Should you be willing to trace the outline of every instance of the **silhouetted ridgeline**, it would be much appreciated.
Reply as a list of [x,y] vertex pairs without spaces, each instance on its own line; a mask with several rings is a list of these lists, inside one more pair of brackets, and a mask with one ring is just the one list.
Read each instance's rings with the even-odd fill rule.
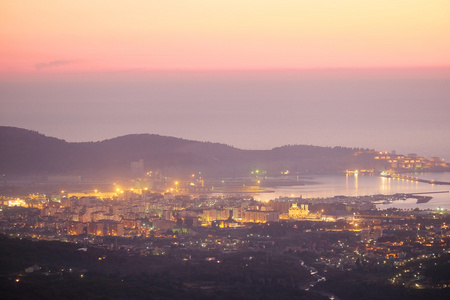
[[319,172],[339,172],[347,169],[383,167],[372,161],[359,161],[353,154],[357,149],[338,147],[322,147],[301,145],[285,146],[268,150],[241,150],[224,144],[193,141],[151,134],[137,134],[124,136],[98,142],[69,143],[63,140],[43,135],[37,132],[18,128],[2,126],[0,130],[0,172],[9,175],[41,175],[56,174],[79,175],[130,175],[130,162],[143,159],[146,170],[159,169],[168,175],[187,174],[200,171],[206,176],[235,176],[248,175],[251,170],[258,169],[265,170],[269,173],[278,173],[284,170],[290,170],[291,174]]

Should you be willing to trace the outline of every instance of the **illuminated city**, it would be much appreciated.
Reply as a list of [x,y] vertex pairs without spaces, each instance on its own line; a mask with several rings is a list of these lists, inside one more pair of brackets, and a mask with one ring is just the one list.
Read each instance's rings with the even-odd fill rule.
[[[283,169],[276,173],[262,169],[249,170],[248,175],[237,178],[205,178],[201,171],[176,178],[166,176],[161,170],[147,170],[143,159],[129,163],[130,177],[112,182],[104,181],[93,183],[81,176],[51,175],[36,181],[22,181],[21,186],[35,187],[39,192],[18,197],[1,196],[0,230],[10,238],[24,238],[36,241],[56,241],[67,242],[87,252],[97,249],[102,251],[97,261],[107,261],[110,252],[135,257],[167,257],[175,263],[184,265],[204,263],[226,264],[229,259],[237,258],[247,266],[251,263],[262,264],[281,259],[286,263],[294,264],[309,273],[296,279],[296,289],[309,293],[311,297],[337,297],[326,290],[329,282],[341,272],[378,272],[394,288],[401,286],[409,290],[444,290],[450,286],[449,277],[430,277],[430,266],[444,263],[450,253],[450,215],[447,208],[439,207],[428,210],[387,208],[381,206],[415,200],[418,206],[425,205],[438,195],[447,196],[449,182],[418,179],[423,173],[415,173],[418,177],[409,176],[411,169],[425,173],[429,168],[449,169],[448,165],[441,159],[428,159],[412,154],[390,158],[391,154],[368,150],[353,152],[354,157],[365,156],[366,164],[376,167],[342,171],[338,177],[343,178],[346,186],[358,190],[365,179],[379,181],[383,192],[395,191],[394,186],[408,183],[410,191],[415,191],[417,184],[423,185],[428,192],[387,193],[325,197],[281,196],[277,195],[278,186],[306,187],[315,183],[304,179],[311,175],[293,175],[291,171]],[[27,279],[28,274],[40,274],[44,272],[55,272],[56,277],[64,277],[65,272],[42,265],[34,264],[15,274],[19,282]],[[224,282],[206,282],[185,283],[185,289],[192,294],[208,285],[223,291],[232,291]],[[89,270],[81,270],[74,265],[69,267],[81,278],[89,278]],[[253,280],[275,280],[257,272],[252,275]],[[385,170],[380,173],[377,168],[378,160],[385,160]],[[280,276],[277,283],[286,287],[287,282]],[[5,179],[2,191],[8,191],[9,182]],[[399,165],[393,159],[403,161]],[[55,191],[50,194],[42,190]]]
[[2,0],[0,10],[0,299],[217,300],[445,300],[450,299],[450,26],[449,0],[297,1],[101,0]]

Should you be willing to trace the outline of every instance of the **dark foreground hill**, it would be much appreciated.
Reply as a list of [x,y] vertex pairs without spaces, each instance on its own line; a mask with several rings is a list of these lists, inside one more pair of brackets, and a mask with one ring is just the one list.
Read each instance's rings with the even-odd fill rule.
[[44,175],[55,174],[66,175],[125,176],[130,175],[130,163],[143,158],[145,170],[159,170],[168,175],[180,175],[201,172],[206,176],[244,176],[256,169],[265,170],[269,174],[280,174],[281,171],[290,170],[291,174],[337,172],[360,167],[374,167],[368,162],[359,162],[353,154],[357,149],[338,147],[322,147],[301,145],[285,146],[268,150],[242,150],[224,144],[193,141],[151,134],[133,134],[97,142],[70,143],[60,139],[49,137],[34,131],[11,127],[0,127],[0,172],[9,175]]
[[[313,279],[308,270],[300,267],[297,258],[282,254],[273,255],[269,264],[265,263],[265,253],[256,251],[230,254],[223,257],[222,263],[213,263],[205,260],[209,254],[203,251],[193,252],[191,261],[184,261],[179,258],[186,255],[185,250],[169,246],[167,255],[131,255],[124,250],[109,251],[101,248],[87,247],[83,252],[78,244],[44,241],[35,242],[23,239],[12,239],[0,234],[0,261],[3,265],[0,269],[0,299],[7,299],[193,299],[285,299],[324,300],[328,298],[314,292],[308,292],[298,289],[297,285],[305,285]],[[253,258],[252,263],[242,264],[250,254]],[[31,272],[24,271],[30,267],[35,267],[35,271]],[[137,243],[135,239],[126,243]],[[144,240],[140,242],[154,242]]]

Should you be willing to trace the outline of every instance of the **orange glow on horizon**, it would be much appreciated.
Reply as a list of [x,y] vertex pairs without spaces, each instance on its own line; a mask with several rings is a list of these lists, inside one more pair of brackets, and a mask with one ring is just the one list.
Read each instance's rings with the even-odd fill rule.
[[0,41],[0,72],[29,72],[33,73],[118,71],[122,70],[221,69],[321,68],[414,67],[424,66],[441,67],[450,65],[450,42],[447,36],[450,31],[450,2],[442,0],[419,1],[413,0],[364,2],[356,0],[314,2],[302,0],[296,1],[215,1],[207,2],[198,0],[176,1],[138,1],[110,0],[86,1],[25,0],[21,1],[2,1]]

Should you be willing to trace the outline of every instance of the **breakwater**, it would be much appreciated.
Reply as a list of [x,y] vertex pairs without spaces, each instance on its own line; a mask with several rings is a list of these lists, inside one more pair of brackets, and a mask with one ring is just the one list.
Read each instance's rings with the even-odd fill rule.
[[450,185],[450,182],[443,181],[439,181],[433,180],[423,179],[415,177],[404,175],[392,173],[388,174],[382,173],[381,176],[384,177],[391,178],[395,178],[413,181],[424,183],[439,185]]

